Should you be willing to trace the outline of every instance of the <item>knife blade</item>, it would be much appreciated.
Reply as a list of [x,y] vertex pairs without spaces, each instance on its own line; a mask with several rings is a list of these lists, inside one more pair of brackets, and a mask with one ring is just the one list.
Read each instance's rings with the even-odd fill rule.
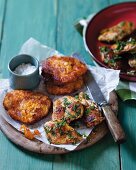
[[[86,74],[86,78],[85,83],[94,100],[101,108],[105,117],[108,127],[113,137],[115,142],[120,143],[126,142],[124,141],[126,140],[125,133],[119,122],[119,121],[112,110],[109,104],[105,99],[105,98],[102,93],[100,88],[94,78],[91,72],[90,71],[89,69]],[[73,53],[75,54],[71,55],[79,59],[84,62],[83,58],[82,57],[82,56],[77,53]]]

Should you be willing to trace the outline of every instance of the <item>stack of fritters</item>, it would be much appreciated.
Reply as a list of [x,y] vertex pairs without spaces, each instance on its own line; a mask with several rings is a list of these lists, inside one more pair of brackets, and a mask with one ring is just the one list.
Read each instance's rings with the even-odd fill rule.
[[79,89],[83,86],[84,82],[83,81],[83,75],[86,73],[87,69],[86,65],[79,60],[75,58],[71,57],[57,56],[53,56],[47,59],[48,60],[43,61],[42,66],[42,75],[46,85],[48,93],[57,95],[68,94],[75,91]]

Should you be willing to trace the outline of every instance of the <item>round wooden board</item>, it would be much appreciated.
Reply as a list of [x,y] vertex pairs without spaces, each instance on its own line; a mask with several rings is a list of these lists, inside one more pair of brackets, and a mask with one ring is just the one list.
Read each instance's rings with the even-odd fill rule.
[[[60,148],[49,145],[44,143],[37,140],[36,139],[32,141],[24,137],[24,135],[18,131],[8,123],[4,120],[2,116],[0,116],[0,127],[2,131],[7,137],[9,139],[14,143],[17,145],[21,146],[23,148],[33,152],[45,154],[62,154],[70,152],[70,151]],[[104,121],[103,123],[96,127],[94,132],[89,135],[88,139],[81,143],[75,150],[80,150],[84,148],[86,148],[92,145],[98,141],[106,135],[108,131],[108,129]],[[118,110],[118,104],[117,97],[115,92],[111,92],[110,97],[110,103],[112,107],[112,109],[116,114]]]

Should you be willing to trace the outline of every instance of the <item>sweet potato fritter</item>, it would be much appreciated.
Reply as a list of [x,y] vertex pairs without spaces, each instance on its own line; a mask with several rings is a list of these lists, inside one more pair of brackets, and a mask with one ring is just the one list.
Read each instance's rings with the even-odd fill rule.
[[61,98],[60,98],[55,101],[53,105],[53,109],[52,120],[64,120],[68,123],[69,123],[73,120],[75,120],[81,118],[83,115],[84,110],[82,104],[73,97],[71,96],[65,96]]
[[45,123],[44,128],[48,139],[50,143],[55,144],[75,144],[79,142],[83,139],[81,135],[77,132],[63,120],[64,121],[50,121]]
[[47,74],[49,78],[52,79],[52,82],[57,85],[60,85],[72,82],[77,80],[78,78],[79,77],[86,73],[87,69],[86,65],[79,60],[75,58],[71,57],[64,57],[54,56],[50,57],[42,63],[42,74],[46,81]]
[[62,95],[71,93],[77,90],[78,90],[83,87],[84,84],[83,77],[79,77],[79,79],[73,82],[63,85],[57,86],[59,85],[55,85],[51,82],[46,82],[46,88],[48,93],[56,95]]
[[100,33],[99,37],[98,38],[99,41],[111,42],[115,42],[121,40],[126,37],[126,36],[131,34],[135,29],[134,23],[127,21],[123,21],[114,26],[109,28],[103,29]]
[[84,106],[84,119],[83,119],[87,127],[92,127],[97,125],[101,123],[104,119],[104,118],[101,113],[96,103],[93,101],[89,99],[88,95],[82,92],[80,94],[79,92],[78,99]]
[[30,124],[37,122],[39,120],[40,120],[47,115],[51,106],[51,102],[49,98],[46,96],[40,93],[28,91],[18,90],[14,90],[12,91],[7,93],[4,99],[3,104],[9,115],[15,120],[17,120],[23,123]]

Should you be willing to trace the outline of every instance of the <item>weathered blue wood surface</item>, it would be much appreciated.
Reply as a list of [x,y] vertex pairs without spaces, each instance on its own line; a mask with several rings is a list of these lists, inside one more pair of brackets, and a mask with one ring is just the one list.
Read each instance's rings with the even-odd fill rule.
[[[87,61],[90,65],[92,62],[90,57],[85,50],[83,44],[82,39],[73,26],[77,18],[89,15],[90,13],[94,13],[109,5],[119,2],[124,2],[119,0],[70,0],[21,0],[0,0],[0,43],[0,78],[7,78],[8,76],[7,66],[9,59],[18,53],[21,46],[28,38],[33,37],[45,44],[54,48],[67,55],[73,52],[79,52],[84,56],[86,63]],[[49,170],[121,170],[135,170],[136,166],[136,135],[135,131],[136,127],[136,102],[132,101],[124,103],[120,101],[119,110],[119,117],[128,136],[127,143],[120,147],[116,144],[114,142],[110,134],[93,146],[78,152],[70,153],[66,155],[39,155],[25,151],[19,148],[12,143],[0,132],[0,170]]]

